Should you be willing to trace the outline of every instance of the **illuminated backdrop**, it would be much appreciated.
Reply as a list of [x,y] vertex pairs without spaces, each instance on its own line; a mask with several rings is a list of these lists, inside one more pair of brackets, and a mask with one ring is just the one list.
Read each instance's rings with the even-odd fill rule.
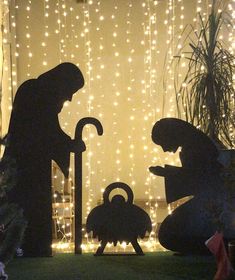
[[[171,64],[173,56],[181,49],[184,43],[181,34],[186,24],[194,24],[197,29],[197,12],[201,12],[206,21],[210,8],[211,1],[199,0],[161,0],[157,1],[149,0],[89,0],[85,1],[67,0],[14,0],[3,2],[8,9],[5,15],[9,17],[10,25],[4,29],[4,45],[5,51],[10,44],[11,56],[6,56],[11,65],[4,70],[10,84],[5,87],[5,102],[10,104],[4,106],[5,130],[6,131],[12,99],[17,87],[26,79],[34,78],[63,61],[70,61],[78,65],[84,74],[86,83],[83,89],[73,97],[72,103],[66,102],[60,117],[61,127],[73,138],[76,124],[81,117],[90,116],[95,117],[102,122],[104,129],[104,135],[100,138],[93,127],[86,127],[83,138],[86,143],[87,149],[83,156],[84,170],[84,219],[90,211],[102,197],[102,192],[106,186],[115,181],[122,181],[130,185],[133,190],[136,199],[143,199],[149,208],[154,225],[163,219],[158,214],[156,199],[164,199],[164,188],[162,179],[150,175],[148,167],[152,165],[179,164],[178,156],[167,153],[163,154],[162,150],[151,142],[151,130],[154,123],[162,117],[175,117],[174,69]],[[234,50],[234,32],[225,35],[230,51]],[[228,9],[234,17],[234,0],[228,2]],[[179,78],[187,67],[187,63],[183,61]],[[64,193],[64,183],[63,178],[59,182]],[[72,204],[67,204],[67,211],[71,211]],[[73,172],[73,166],[71,166],[71,183]],[[64,223],[63,227],[70,226],[70,223]],[[59,180],[57,174],[53,180]]]

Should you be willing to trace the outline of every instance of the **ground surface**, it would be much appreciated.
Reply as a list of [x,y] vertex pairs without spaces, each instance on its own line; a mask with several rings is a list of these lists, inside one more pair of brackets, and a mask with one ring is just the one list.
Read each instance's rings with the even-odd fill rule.
[[19,258],[14,260],[7,266],[6,271],[9,276],[9,280],[96,280],[153,280],[184,280],[212,280],[216,269],[215,261],[213,257],[194,256],[178,256],[174,255],[170,252],[158,252],[156,253],[149,253],[144,256],[136,256],[126,257],[121,256],[111,257],[109,256],[95,257],[91,254],[76,255],[70,254],[58,254],[51,258]]

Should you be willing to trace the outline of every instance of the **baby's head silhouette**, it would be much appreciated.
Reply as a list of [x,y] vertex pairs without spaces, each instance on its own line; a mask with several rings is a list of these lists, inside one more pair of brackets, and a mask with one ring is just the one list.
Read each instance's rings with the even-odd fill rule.
[[72,63],[68,62],[65,62],[58,65],[52,69],[44,73],[37,78],[40,84],[40,86],[45,91],[50,93],[46,96],[55,102],[57,106],[59,111],[63,108],[63,103],[67,100],[71,101],[74,93],[84,86],[84,78],[82,73],[78,67]]

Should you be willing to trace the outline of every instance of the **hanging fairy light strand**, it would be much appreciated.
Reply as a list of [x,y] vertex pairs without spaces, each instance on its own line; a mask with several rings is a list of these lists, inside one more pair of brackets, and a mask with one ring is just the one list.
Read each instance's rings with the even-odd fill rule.
[[14,76],[13,69],[11,61],[10,53],[11,47],[11,35],[10,31],[11,27],[9,6],[11,2],[4,0],[1,7],[1,45],[0,56],[1,62],[0,60],[1,71],[0,75],[1,83],[1,93],[5,93],[1,97],[1,119],[0,132],[3,137],[6,133],[6,125],[9,121],[8,115],[11,111],[12,107],[13,89]]
[[[97,105],[95,110],[99,120],[100,120],[103,125],[104,120],[103,103],[105,96],[103,86],[104,70],[108,67],[102,59],[105,50],[104,45],[103,30],[106,19],[104,17],[102,13],[102,8],[101,1],[89,1],[87,4],[92,5],[93,11],[93,20],[97,19],[96,20],[97,24],[96,25],[95,32],[98,39],[97,41],[96,48],[97,58],[93,57],[96,74],[94,77],[95,82],[94,83],[95,87],[101,92],[100,99],[96,98]],[[101,202],[103,198],[104,187],[106,183],[106,171],[101,169],[102,163],[102,157],[97,160],[96,176],[100,179],[98,181],[100,185],[100,189],[99,200]],[[100,150],[101,144],[99,140],[96,146],[98,151]],[[90,243],[93,244],[93,240],[90,240]]]
[[30,67],[31,69],[31,59],[33,55],[31,49],[31,37],[30,26],[31,4],[31,0],[28,0],[28,2],[26,8],[26,24],[25,29],[26,27],[26,33],[27,43],[26,47],[28,51],[28,55],[27,72],[27,77],[29,78],[31,74],[30,71],[31,73]]
[[118,133],[118,122],[117,118],[118,106],[123,93],[121,90],[120,84],[121,76],[120,78],[121,73],[120,72],[121,62],[120,56],[122,56],[118,48],[118,42],[119,38],[118,27],[117,17],[119,8],[118,9],[118,4],[116,3],[113,8],[110,21],[111,21],[112,27],[111,39],[111,43],[110,47],[112,51],[113,63],[114,61],[113,67],[114,69],[113,74],[113,78],[112,87],[115,94],[113,97],[113,101],[111,105],[113,109],[113,114],[112,112],[113,120],[112,124],[113,134],[117,139],[115,152],[116,176],[115,181],[120,181],[121,163],[121,155],[123,140],[119,138]]
[[[152,95],[152,76],[151,78],[152,70],[152,62],[153,64],[152,57],[152,19],[153,21],[152,11],[150,5],[150,1],[142,2],[142,7],[145,14],[143,27],[144,39],[143,46],[144,44],[144,54],[145,52],[144,61],[145,68],[144,69],[145,77],[142,81],[143,87],[143,98],[144,96],[143,102],[145,106],[143,107],[142,111],[144,115],[144,121],[142,138],[143,142],[143,149],[144,159],[146,162],[148,151],[149,151],[148,144],[148,138],[146,134],[147,128],[146,120],[148,120],[148,113],[150,110],[149,104],[149,100]],[[151,242],[153,238],[155,220],[153,216],[152,201],[153,197],[152,194],[151,181],[151,177],[149,173],[148,173],[146,178],[145,185],[147,189],[145,193],[148,197],[145,203],[149,213],[153,226],[153,230],[149,236],[149,241]]]
[[[126,42],[128,53],[129,54],[127,58],[128,63],[127,66],[127,73],[128,77],[125,91],[126,90],[128,94],[128,98],[130,98],[132,102],[133,106],[132,110],[133,114],[136,109],[134,106],[133,97],[134,94],[133,89],[133,84],[135,80],[133,73],[134,71],[133,67],[133,63],[135,52],[135,50],[132,41],[132,24],[131,20],[133,4],[131,0],[127,2],[127,6],[126,11],[127,9],[126,18]],[[129,157],[130,163],[131,161],[129,174],[130,180],[130,185],[134,193],[135,191],[135,187],[136,183],[134,175],[135,165],[135,144],[133,138],[135,134],[135,126],[133,126],[129,132],[128,135]]]
[[[230,31],[228,35],[228,42],[229,46],[228,49],[230,53],[234,55],[235,53],[235,22],[234,24],[235,18],[235,0],[233,0],[230,4],[229,2],[227,7],[230,17],[230,25],[229,27]],[[235,145],[235,134],[233,125],[231,123],[230,128],[230,135],[233,142],[234,147]],[[233,75],[233,83],[235,87],[235,75]],[[231,104],[232,108],[234,108],[235,106],[235,101]],[[235,116],[235,112],[233,112],[234,118]],[[234,97],[233,95],[233,99],[234,101]]]
[[[12,43],[11,46],[12,53],[11,60],[11,65],[12,85],[12,96],[10,97],[9,98],[9,104],[8,109],[10,112],[12,108],[13,98],[14,94],[15,95],[17,88],[17,56],[15,55],[19,46],[18,44]],[[16,26],[15,9],[11,9],[12,5],[14,8],[16,5],[15,0],[14,0],[10,2],[10,6],[9,11],[10,15],[9,28],[9,32],[11,36],[11,42],[16,42],[17,38],[16,33]]]
[[[94,74],[93,76],[94,68],[94,64],[93,66],[94,61],[92,56],[93,52],[92,40],[91,39],[92,20],[90,14],[90,9],[92,8],[93,2],[90,1],[88,5],[83,4],[83,19],[84,33],[82,34],[84,38],[84,46],[86,57],[86,73],[87,79],[86,88],[86,92],[88,95],[87,110],[90,117],[93,113],[94,109],[93,100],[94,102],[94,96],[92,93],[92,88],[94,81]],[[85,140],[87,140],[87,148],[85,164],[86,170],[85,182],[86,202],[86,208],[84,216],[84,220],[86,221],[87,217],[91,210],[94,205],[93,204],[94,193],[93,192],[93,178],[95,173],[93,167],[93,142],[94,134],[92,128],[90,126],[86,126],[86,136]],[[89,238],[88,234],[84,234],[86,241],[87,245],[82,243],[82,248],[85,250],[88,244],[89,248],[93,248],[93,241]],[[84,233],[86,228],[83,228]]]
[[44,14],[44,19],[43,17],[44,25],[44,37],[42,43],[41,41],[41,45],[43,49],[43,59],[42,64],[43,66],[47,66],[48,65],[47,56],[47,43],[49,35],[48,19],[49,15],[49,8],[50,8],[49,4],[49,0],[44,0],[43,4]]

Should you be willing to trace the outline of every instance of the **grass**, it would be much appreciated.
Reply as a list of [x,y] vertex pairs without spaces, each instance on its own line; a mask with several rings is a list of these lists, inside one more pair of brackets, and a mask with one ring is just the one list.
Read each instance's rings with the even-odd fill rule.
[[10,280],[86,280],[117,280],[121,279],[128,280],[149,280],[153,279],[162,280],[194,280],[212,280],[216,270],[215,262],[213,257],[195,256],[176,256],[169,252],[158,252],[154,253],[148,253],[144,256],[111,256],[95,257],[91,254],[76,255],[70,254],[58,254],[52,258],[19,258],[15,259],[7,266],[6,271]]

